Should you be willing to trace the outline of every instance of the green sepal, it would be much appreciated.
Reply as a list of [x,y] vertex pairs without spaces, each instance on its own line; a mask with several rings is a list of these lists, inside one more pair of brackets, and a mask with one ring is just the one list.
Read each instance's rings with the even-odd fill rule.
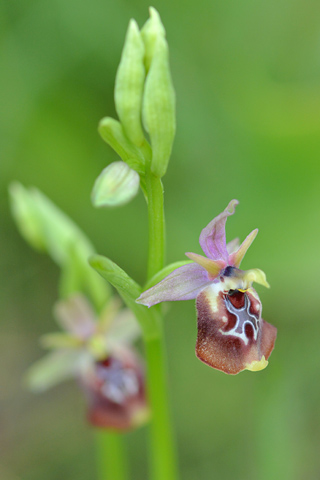
[[142,116],[144,126],[150,137],[152,150],[151,170],[154,175],[162,177],[166,172],[171,153],[176,128],[175,109],[175,94],[171,77],[169,63],[168,46],[164,37],[159,37],[156,42],[149,72],[146,79],[143,99]]
[[140,149],[137,147],[128,139],[120,122],[110,117],[105,117],[99,122],[98,131],[104,141],[106,141],[120,157],[125,162],[134,170],[141,175],[145,175],[145,162],[144,157]]
[[158,321],[156,309],[151,312],[145,307],[136,303],[135,300],[140,296],[142,289],[139,284],[132,279],[127,273],[111,260],[106,257],[99,255],[94,255],[88,260],[93,269],[97,272],[115,288],[126,304],[132,311],[138,320],[144,335],[144,337],[149,339],[158,336],[158,325],[155,325]]
[[40,342],[42,347],[48,349],[77,349],[82,345],[82,341],[78,338],[71,334],[62,332],[56,332],[52,333],[46,334],[40,338]]
[[136,21],[132,19],[129,24],[120,63],[117,71],[115,85],[115,105],[117,113],[127,135],[131,142],[138,146],[142,145],[144,141],[144,135],[141,124],[141,113],[143,90],[145,75],[144,59],[145,49]]
[[148,280],[144,287],[144,291],[152,287],[161,281],[167,276],[175,270],[180,267],[194,262],[186,261],[179,261],[177,262],[171,263],[155,274],[152,278]]
[[39,392],[44,391],[64,381],[74,377],[78,371],[82,363],[81,356],[83,352],[76,350],[69,350],[56,350],[52,351],[32,365],[28,370],[24,380],[26,387],[35,392]]

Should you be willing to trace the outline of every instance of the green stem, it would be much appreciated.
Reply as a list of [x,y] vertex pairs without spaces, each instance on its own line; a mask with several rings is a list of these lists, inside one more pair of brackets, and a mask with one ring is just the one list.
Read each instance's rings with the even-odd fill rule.
[[[166,360],[162,327],[162,317],[160,308],[156,306],[148,312],[157,327],[155,334],[151,337],[146,337],[146,355],[148,371],[148,391],[152,414],[151,429],[151,454],[152,480],[177,480],[178,476],[176,461],[176,455],[172,432],[167,387]],[[149,234],[148,279],[149,279],[164,267],[164,230],[163,188],[160,178],[156,177],[149,171],[146,176],[146,182],[148,198]]]
[[152,278],[157,273],[164,267],[164,252],[165,248],[164,229],[164,219],[163,196],[163,188],[161,179],[155,176],[149,171],[146,176],[146,184],[148,199],[148,209],[149,231],[149,241],[148,264],[148,279]]
[[151,435],[151,455],[152,479],[157,480],[176,480],[178,477],[176,462],[176,455],[172,432],[168,401],[165,361],[165,352],[163,338],[159,337],[149,341],[146,344],[146,356],[148,368],[148,383],[149,399],[152,410]]
[[97,454],[98,476],[98,480],[129,480],[126,457],[123,441],[123,434],[119,433],[96,429],[97,445]]

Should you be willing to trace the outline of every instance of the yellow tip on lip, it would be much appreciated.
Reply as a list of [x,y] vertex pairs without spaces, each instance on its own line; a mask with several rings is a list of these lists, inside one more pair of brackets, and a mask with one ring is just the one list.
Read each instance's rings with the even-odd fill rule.
[[262,370],[266,368],[268,364],[268,361],[266,360],[264,355],[263,355],[260,361],[254,361],[246,366],[246,369],[252,371],[258,371]]
[[241,292],[241,293],[245,293],[248,289],[239,289],[237,290]]

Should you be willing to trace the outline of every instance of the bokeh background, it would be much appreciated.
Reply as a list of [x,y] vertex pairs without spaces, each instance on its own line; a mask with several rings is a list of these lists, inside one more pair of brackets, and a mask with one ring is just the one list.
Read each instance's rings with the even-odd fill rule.
[[[263,301],[264,318],[278,327],[278,339],[267,369],[259,373],[245,372],[233,378],[209,368],[195,358],[196,319],[194,301],[171,304],[166,323],[170,389],[182,480],[278,480],[316,480],[320,478],[320,333],[319,306],[320,170],[320,4],[318,0],[196,0],[160,0],[153,2],[163,18],[170,47],[172,72],[177,95],[177,134],[169,170],[164,179],[167,228],[167,261],[183,260],[185,251],[200,252],[198,237],[201,229],[234,198],[241,200],[235,216],[228,220],[227,238],[244,237],[256,226],[260,232],[244,261],[243,268],[259,267],[266,272],[272,289],[257,288]],[[68,383],[37,397],[26,391],[21,383],[26,367],[43,354],[38,344],[39,335],[55,329],[51,308],[57,297],[58,268],[48,258],[32,251],[18,235],[8,210],[7,185],[13,179],[38,187],[77,222],[94,242],[98,252],[109,256],[138,280],[144,282],[147,252],[147,218],[143,195],[119,210],[95,211],[89,198],[94,179],[116,156],[97,134],[97,122],[105,115],[115,116],[113,100],[114,79],[129,18],[134,17],[141,27],[148,15],[146,0],[125,1],[113,0],[5,0],[1,5],[1,151],[0,196],[1,203],[0,440],[0,480],[95,479],[94,436],[83,421],[84,404],[75,384]],[[145,428],[126,436],[134,479],[147,479]]]

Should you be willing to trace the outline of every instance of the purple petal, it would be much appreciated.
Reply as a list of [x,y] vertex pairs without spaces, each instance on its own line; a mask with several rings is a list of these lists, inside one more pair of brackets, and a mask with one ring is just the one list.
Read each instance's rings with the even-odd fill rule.
[[91,336],[95,329],[95,315],[91,306],[84,296],[76,294],[65,300],[58,301],[55,306],[55,311],[56,319],[63,329],[81,339],[85,339]]
[[240,246],[240,242],[238,237],[236,237],[236,238],[227,243],[226,247],[229,255],[236,251]]
[[239,203],[238,200],[232,200],[223,212],[212,220],[202,231],[200,235],[199,242],[202,249],[208,258],[216,260],[223,260],[228,262],[228,253],[226,245],[225,228],[226,221],[228,216],[233,215],[235,210],[235,206]]
[[127,309],[122,309],[116,316],[113,321],[106,333],[106,340],[110,351],[112,351],[114,347],[120,344],[125,345],[125,344],[130,345],[141,336],[141,328],[133,314],[131,310]]
[[142,293],[140,297],[135,301],[149,307],[158,303],[165,301],[174,301],[194,299],[205,287],[212,283],[209,279],[206,270],[198,264],[193,263],[182,266],[175,270],[155,286]]

